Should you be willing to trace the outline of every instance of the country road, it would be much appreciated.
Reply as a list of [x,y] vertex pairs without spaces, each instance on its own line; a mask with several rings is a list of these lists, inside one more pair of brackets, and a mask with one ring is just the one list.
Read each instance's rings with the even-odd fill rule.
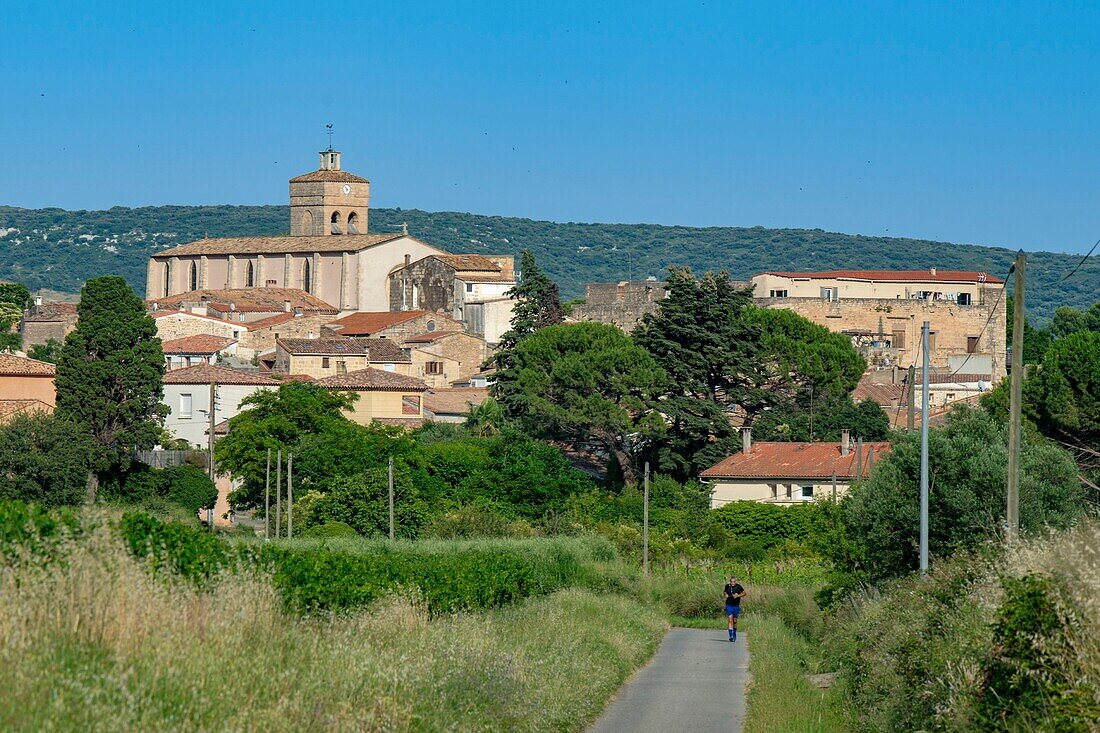
[[621,688],[601,716],[590,729],[588,733],[665,733],[676,731],[736,733],[741,730],[746,710],[745,699],[749,654],[746,634],[740,634],[736,643],[729,643],[725,629],[703,630],[675,628],[666,635],[653,659]]

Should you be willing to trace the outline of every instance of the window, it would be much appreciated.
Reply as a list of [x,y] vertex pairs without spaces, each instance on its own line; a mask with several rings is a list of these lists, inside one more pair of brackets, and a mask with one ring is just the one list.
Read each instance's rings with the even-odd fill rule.
[[402,415],[421,415],[420,402],[420,396],[407,395],[402,397]]
[[346,361],[342,360],[338,360],[336,363],[336,370],[337,374],[346,374],[347,370]]
[[180,394],[180,413],[179,417],[182,419],[188,419],[192,418],[193,406],[192,394]]
[[327,357],[322,357],[322,368],[326,369],[330,368],[330,357],[325,356]]
[[892,347],[895,349],[905,349],[905,330],[894,330],[892,333]]
[[252,261],[248,261],[246,265],[246,287],[253,287],[255,283],[255,270]]
[[302,289],[307,292],[311,292],[311,266],[309,260],[305,260],[303,264],[302,279]]
[[833,301],[837,299],[837,289],[830,287],[820,288],[820,295],[823,300]]
[[394,372],[395,370],[395,365],[392,363],[387,363],[383,365],[383,371],[390,372]]
[[467,282],[466,284],[465,282],[465,292],[469,293],[473,293],[474,288],[472,283]]
[[166,263],[164,267],[163,294],[164,298],[170,295],[170,264]]
[[439,375],[443,374],[443,362],[439,361],[430,361],[425,363],[425,373],[431,375]]
[[341,219],[339,211],[334,211],[331,216],[331,233],[335,235],[342,234],[340,223]]
[[348,234],[359,234],[358,223],[358,216],[356,212],[352,212],[348,214],[347,223],[347,228]]
[[239,330],[235,330],[234,329],[232,338],[236,340],[239,340],[240,336],[240,332]]
[[778,290],[770,290],[770,297],[775,298],[788,298],[788,290],[784,289]]
[[812,485],[803,485],[801,488],[801,499],[813,499],[814,486]]
[[972,302],[970,293],[963,292],[958,294],[956,302],[960,305],[971,305]]
[[437,326],[435,320],[429,320],[426,325],[426,329],[428,333],[436,331]]
[[975,336],[967,336],[967,354],[973,354],[977,352],[978,348],[979,337]]
[[414,282],[411,287],[411,306],[415,311],[419,306],[419,289],[418,284]]
[[193,261],[190,265],[190,276],[189,281],[190,285],[189,290],[194,291],[198,289],[198,267]]
[[936,332],[930,330],[928,337],[928,350],[930,354],[936,350]]

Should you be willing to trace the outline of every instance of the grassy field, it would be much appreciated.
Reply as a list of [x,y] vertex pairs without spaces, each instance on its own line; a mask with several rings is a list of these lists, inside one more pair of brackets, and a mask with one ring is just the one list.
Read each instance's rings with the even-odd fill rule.
[[173,731],[180,730],[303,731],[487,730],[554,731],[579,730],[598,713],[621,682],[653,653],[667,625],[658,612],[622,596],[570,589],[495,610],[430,617],[415,594],[395,594],[366,609],[346,613],[296,617],[285,613],[277,591],[266,577],[227,574],[204,590],[147,572],[102,525],[60,549],[60,562],[44,563],[33,557],[11,559],[0,576],[0,685],[4,692],[0,729],[18,731],[65,730]]

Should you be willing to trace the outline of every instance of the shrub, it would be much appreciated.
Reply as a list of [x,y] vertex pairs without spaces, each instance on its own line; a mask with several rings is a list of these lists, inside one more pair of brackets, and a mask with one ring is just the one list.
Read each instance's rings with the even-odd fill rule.
[[302,536],[317,538],[354,537],[360,536],[351,526],[343,522],[337,521],[332,521],[311,527],[304,532]]
[[424,530],[424,536],[445,539],[488,537],[530,537],[535,532],[528,522],[507,517],[501,508],[489,503],[478,503],[472,505],[462,506],[437,514],[429,521]]
[[89,438],[72,423],[52,415],[35,414],[31,415],[18,415],[4,425],[0,425],[0,499],[19,499],[49,506],[71,505],[80,503],[85,497],[90,467],[91,443]]
[[804,541],[814,531],[816,515],[819,510],[817,504],[809,503],[788,507],[751,501],[734,501],[726,504],[711,512],[712,519],[729,530],[734,541],[760,544],[765,550],[789,539]]
[[167,498],[171,501],[196,514],[200,509],[213,507],[217,499],[218,492],[215,485],[206,472],[194,466],[186,464],[169,468],[164,471],[167,487]]
[[82,532],[79,514],[67,508],[48,509],[43,506],[18,500],[0,500],[0,557],[13,558],[22,553],[28,552],[34,555],[47,557],[61,539]]

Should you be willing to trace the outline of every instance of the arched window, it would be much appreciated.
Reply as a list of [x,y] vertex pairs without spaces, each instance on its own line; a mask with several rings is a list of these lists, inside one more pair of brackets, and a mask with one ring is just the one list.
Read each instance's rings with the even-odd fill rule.
[[359,218],[357,212],[352,212],[348,214],[347,223],[347,234],[359,234],[358,221]]
[[311,292],[311,266],[308,259],[303,262],[302,281],[302,289],[307,292]]
[[342,234],[341,227],[341,217],[339,211],[334,211],[331,216],[331,234]]
[[312,212],[307,209],[303,212],[302,219],[302,231],[307,234],[310,235],[314,234],[313,227],[314,225]]
[[189,281],[190,285],[189,290],[192,291],[198,290],[198,268],[196,263],[192,262],[190,265],[190,274]]
[[248,261],[246,267],[246,287],[253,287],[255,284],[255,273],[254,266],[252,261]]
[[166,262],[164,267],[163,290],[163,296],[167,298],[170,294],[171,264]]

